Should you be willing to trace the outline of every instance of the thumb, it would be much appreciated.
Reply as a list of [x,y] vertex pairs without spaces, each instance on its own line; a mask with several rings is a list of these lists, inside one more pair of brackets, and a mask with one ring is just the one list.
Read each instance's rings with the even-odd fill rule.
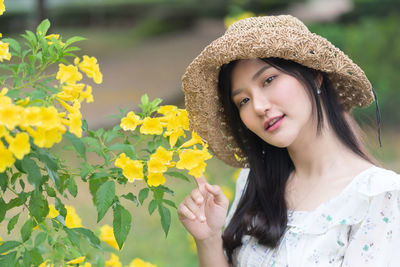
[[211,185],[207,183],[205,185],[205,189],[210,193],[213,195],[214,201],[217,205],[223,206],[227,204],[228,203],[228,199],[227,198],[220,187],[217,185]]

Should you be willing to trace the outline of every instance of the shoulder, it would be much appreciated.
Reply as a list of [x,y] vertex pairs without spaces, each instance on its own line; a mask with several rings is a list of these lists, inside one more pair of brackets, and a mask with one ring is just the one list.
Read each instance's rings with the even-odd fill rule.
[[355,179],[353,186],[354,191],[366,196],[373,197],[387,192],[394,191],[400,191],[400,175],[392,171],[380,167],[374,166],[363,172],[358,178],[360,179]]

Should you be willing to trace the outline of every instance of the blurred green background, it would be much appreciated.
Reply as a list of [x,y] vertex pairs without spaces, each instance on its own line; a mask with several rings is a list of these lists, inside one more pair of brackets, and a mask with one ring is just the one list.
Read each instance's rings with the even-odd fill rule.
[[[95,102],[83,107],[83,115],[88,121],[90,128],[110,127],[118,122],[107,116],[118,113],[118,107],[136,109],[141,95],[146,92],[151,98],[160,97],[164,99],[164,104],[174,104],[184,107],[183,95],[180,88],[180,78],[188,64],[210,42],[222,34],[224,30],[224,17],[235,16],[245,11],[266,15],[273,14],[292,14],[304,20],[311,30],[325,37],[345,52],[365,71],[377,93],[382,114],[382,136],[383,148],[379,148],[375,115],[375,104],[364,110],[355,109],[354,114],[364,130],[364,139],[372,154],[387,168],[400,172],[400,112],[398,107],[400,102],[400,3],[396,0],[311,0],[307,1],[283,0],[5,0],[7,11],[0,18],[0,31],[5,36],[16,37],[26,29],[32,30],[44,18],[49,18],[52,24],[51,33],[60,33],[65,39],[74,35],[84,36],[89,39],[80,44],[81,53],[97,57],[104,76],[104,83],[93,90]],[[126,265],[136,256],[163,267],[197,266],[196,256],[191,248],[192,244],[174,211],[169,235],[167,240],[162,231],[157,213],[149,216],[146,209],[132,205],[134,210],[133,229],[124,248],[119,254]],[[75,206],[85,226],[96,228],[96,213],[85,184],[81,184],[77,198],[69,203]],[[211,182],[223,185],[229,190],[235,189],[233,177],[236,170],[225,165],[216,159],[212,159],[207,172]],[[166,185],[177,190],[172,198],[178,204],[195,185],[169,179]],[[142,186],[138,183],[122,190],[137,192]],[[112,224],[111,216],[106,218],[99,224],[107,223]]]

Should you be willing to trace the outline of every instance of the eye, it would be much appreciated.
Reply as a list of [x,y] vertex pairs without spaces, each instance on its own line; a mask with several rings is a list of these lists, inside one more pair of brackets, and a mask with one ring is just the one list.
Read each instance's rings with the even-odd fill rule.
[[277,77],[275,76],[270,76],[272,77],[268,77],[264,82],[264,85],[269,84]]
[[245,98],[241,100],[238,104],[238,106],[239,108],[245,104],[250,100],[249,98]]

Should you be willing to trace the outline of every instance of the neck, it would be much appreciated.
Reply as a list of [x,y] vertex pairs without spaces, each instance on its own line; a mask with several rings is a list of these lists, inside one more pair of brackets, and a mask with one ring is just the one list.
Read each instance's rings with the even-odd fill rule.
[[299,142],[292,144],[288,149],[289,154],[294,164],[296,176],[302,179],[310,179],[326,177],[333,173],[337,173],[344,169],[344,166],[349,166],[349,162],[359,162],[364,160],[362,159],[348,148],[337,138],[332,129],[328,129],[324,127],[320,135],[312,136],[308,139],[303,139]]

